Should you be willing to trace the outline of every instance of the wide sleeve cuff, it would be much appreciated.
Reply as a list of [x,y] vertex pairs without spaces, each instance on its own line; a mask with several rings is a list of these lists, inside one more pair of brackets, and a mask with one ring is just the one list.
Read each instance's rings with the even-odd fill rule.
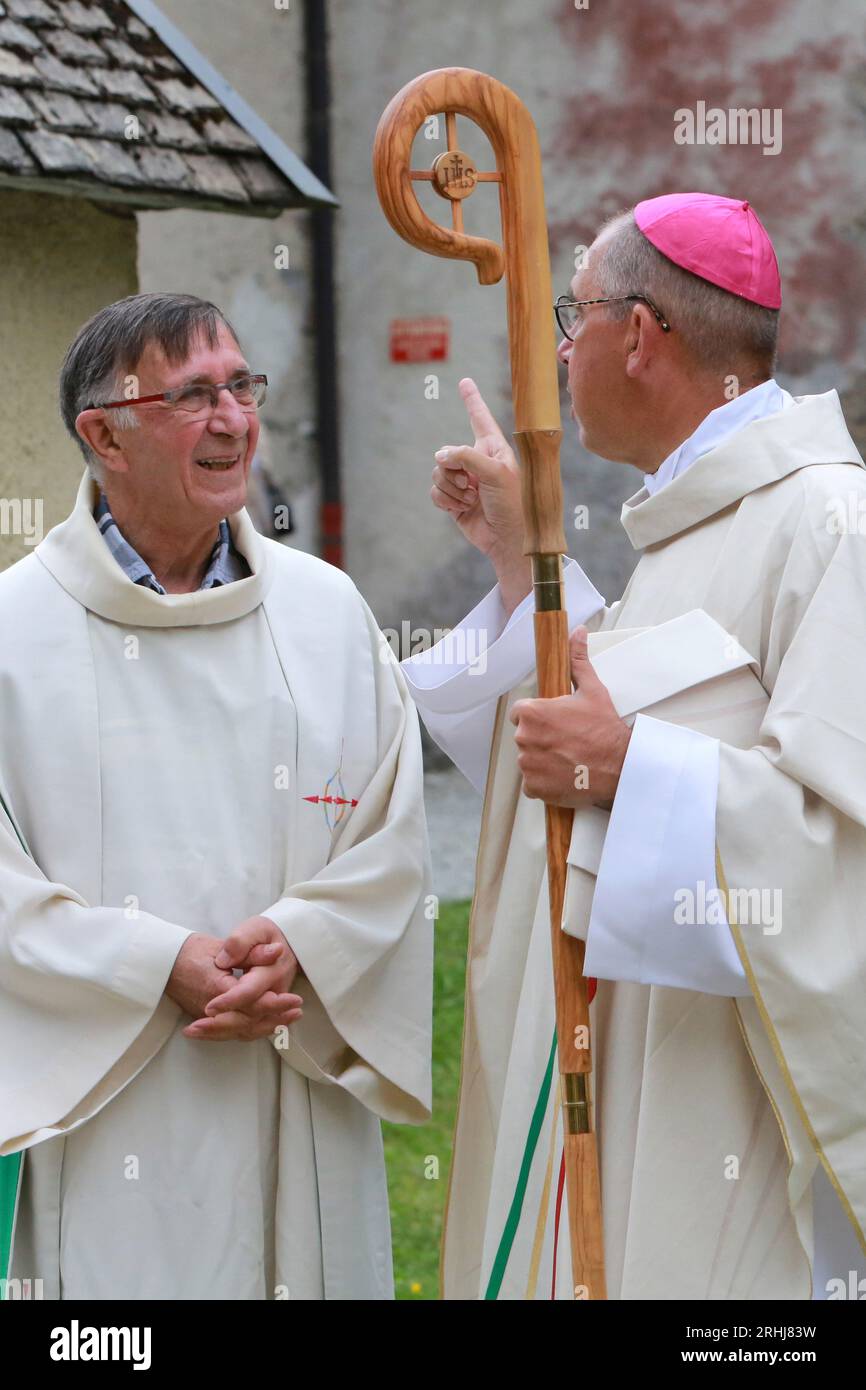
[[[535,666],[533,597],[530,593],[507,620],[498,585],[455,628],[431,648],[403,661],[400,666],[428,732],[480,793],[484,790],[498,698],[525,680]],[[575,561],[566,558],[563,579],[570,631],[604,608],[604,600]]]
[[137,931],[133,935],[124,958],[115,975],[114,987],[128,998],[149,1007],[155,1007],[164,991],[170,977],[179,952],[193,931],[147,913],[141,913]]
[[731,997],[748,997],[751,993],[729,928],[715,873],[715,827],[719,772],[719,741],[693,730],[637,714],[607,830],[587,934],[585,973],[600,978],[680,988]]

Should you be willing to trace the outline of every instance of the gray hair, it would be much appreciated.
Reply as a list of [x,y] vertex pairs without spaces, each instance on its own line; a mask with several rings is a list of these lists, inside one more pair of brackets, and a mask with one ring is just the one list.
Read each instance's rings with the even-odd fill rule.
[[[600,230],[613,232],[602,251],[598,274],[601,295],[615,295],[642,292],[650,297],[680,335],[695,364],[702,370],[734,372],[744,362],[759,373],[771,376],[776,362],[779,310],[763,307],[727,291],[682,268],[658,251],[636,225],[633,209],[610,218]],[[634,305],[627,303],[606,306],[606,312],[619,320],[628,316]]]
[[[59,376],[60,411],[65,427],[80,448],[92,476],[102,485],[105,471],[100,459],[77,433],[74,423],[79,413],[103,401],[123,398],[127,379],[131,375],[148,345],[156,342],[172,365],[185,362],[195,341],[202,336],[210,348],[217,346],[220,323],[239,341],[233,326],[215,304],[192,295],[168,293],[145,293],[128,296],[99,310],[81,327],[65,356]],[[120,429],[136,428],[140,422],[134,407],[124,407],[107,412],[111,424]]]

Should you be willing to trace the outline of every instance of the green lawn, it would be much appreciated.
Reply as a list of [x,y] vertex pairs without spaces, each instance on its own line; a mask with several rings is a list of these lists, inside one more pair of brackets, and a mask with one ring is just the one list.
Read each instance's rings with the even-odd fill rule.
[[[395,1284],[397,1299],[434,1300],[438,1298],[438,1271],[442,1216],[447,1189],[460,1066],[466,949],[470,902],[441,903],[436,928],[433,1064],[433,1118],[424,1127],[383,1124],[391,1210]],[[438,1177],[433,1175],[438,1160]]]

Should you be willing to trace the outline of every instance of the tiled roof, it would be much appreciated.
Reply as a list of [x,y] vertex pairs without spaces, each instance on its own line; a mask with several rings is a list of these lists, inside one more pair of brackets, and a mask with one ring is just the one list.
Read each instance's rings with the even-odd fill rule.
[[303,205],[310,201],[177,57],[170,47],[121,0],[0,0],[0,187],[27,188],[124,203],[143,208],[194,207],[272,216],[285,207]]

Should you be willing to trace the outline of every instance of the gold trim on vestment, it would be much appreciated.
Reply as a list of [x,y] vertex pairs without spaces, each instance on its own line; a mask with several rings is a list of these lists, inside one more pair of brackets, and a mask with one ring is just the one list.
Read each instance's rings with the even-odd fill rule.
[[[774,1028],[771,1017],[761,995],[739,926],[730,921],[729,900],[729,891],[720,856],[719,846],[716,842],[716,870],[718,884],[724,896],[728,923],[759,1012],[781,1072],[810,1141],[857,1235],[861,1247],[866,1255],[866,1239],[849,1200],[840,1184],[812,1125],[805,1107],[799,1095]],[[750,1054],[759,1076],[769,1096],[770,1091],[749,1047]],[[793,1164],[792,1153],[782,1124],[782,1131],[787,1151]],[[778,1110],[772,1102],[778,1118]]]
[[548,1158],[541,1199],[537,1218],[525,1298],[530,1301],[535,1299],[539,1267],[544,1237],[549,1215],[549,1205],[556,1139],[561,1102],[561,1076],[557,1085],[552,1088],[554,1103]]
[[[813,1274],[814,1250],[811,1258],[800,1236],[799,1225],[795,1217],[790,1197],[790,1177],[794,1167],[794,1157],[782,1114],[761,1069],[753,1050],[737,1001],[735,996],[732,1001],[736,1018],[744,1044],[776,1118],[788,1160],[788,1169],[786,1185],[786,1197],[793,1221],[796,1236],[800,1244],[809,1270],[810,1286],[809,1301],[814,1297],[814,1283]],[[719,878],[719,869],[717,860],[717,878]],[[722,891],[727,892],[726,885]]]

